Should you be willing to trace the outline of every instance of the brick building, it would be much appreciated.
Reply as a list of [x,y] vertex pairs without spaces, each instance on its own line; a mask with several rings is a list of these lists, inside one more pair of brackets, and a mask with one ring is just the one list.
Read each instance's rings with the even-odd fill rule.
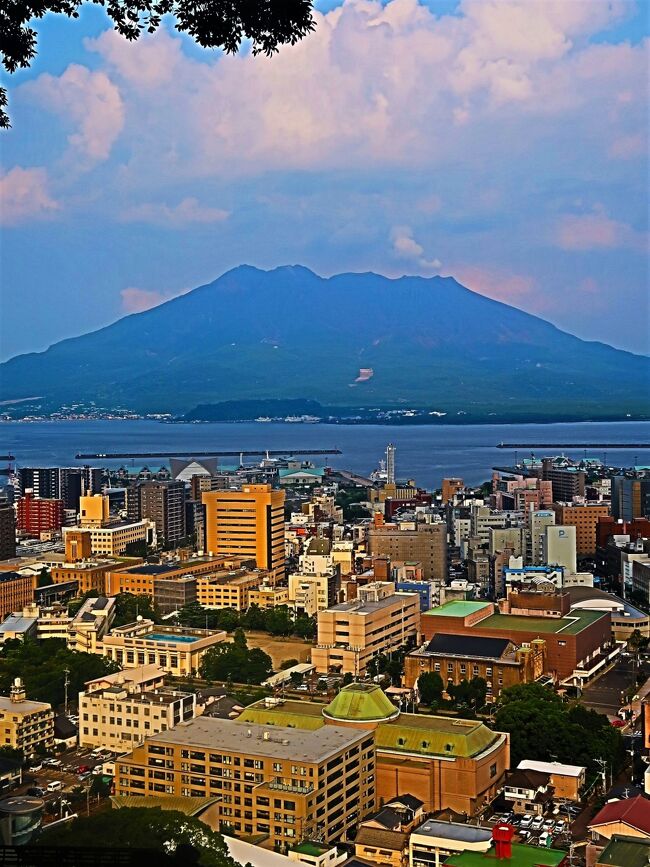
[[1,571],[0,576],[0,614],[3,618],[8,614],[14,611],[21,611],[26,606],[33,602],[36,583],[36,577],[32,575],[24,575],[11,571]]
[[448,809],[473,815],[496,796],[501,787],[509,761],[509,735],[489,730],[482,722],[435,716],[401,713],[376,684],[354,683],[343,688],[328,706],[311,702],[287,701],[269,706],[263,701],[247,707],[236,721],[244,726],[252,722],[269,726],[274,733],[277,726],[314,729],[336,725],[373,734],[376,796],[385,802],[407,792],[421,801],[426,812]]
[[371,555],[385,555],[392,561],[421,561],[425,580],[444,580],[447,575],[447,524],[441,522],[429,524],[419,524],[415,527],[390,524],[370,528],[368,532],[368,550]]
[[518,646],[542,638],[546,643],[546,658],[547,672],[562,680],[572,677],[579,682],[588,680],[596,665],[604,664],[611,647],[611,615],[607,612],[573,609],[565,616],[526,616],[495,612],[495,605],[489,602],[451,602],[423,613],[421,619],[421,632],[424,637],[430,639],[438,633],[508,639]]
[[554,503],[553,508],[556,518],[556,524],[564,526],[573,526],[576,530],[576,551],[578,556],[591,556],[595,554],[597,545],[597,535],[596,531],[599,519],[609,516],[609,505],[605,503]]
[[517,646],[507,638],[494,638],[437,633],[427,644],[406,656],[405,663],[405,686],[414,688],[420,675],[426,672],[439,674],[445,685],[450,682],[457,686],[463,680],[469,681],[475,677],[481,677],[486,681],[488,688],[487,701],[495,701],[502,690],[514,685],[533,682],[546,672],[546,642],[542,639],[536,639],[527,646]]

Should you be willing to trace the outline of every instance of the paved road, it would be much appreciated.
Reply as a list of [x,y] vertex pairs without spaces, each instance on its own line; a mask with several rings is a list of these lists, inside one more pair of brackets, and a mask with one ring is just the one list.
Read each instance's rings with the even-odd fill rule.
[[636,670],[633,664],[632,657],[620,657],[612,668],[591,684],[586,687],[581,698],[581,703],[588,707],[614,717],[621,706],[622,693],[630,687],[634,686]]

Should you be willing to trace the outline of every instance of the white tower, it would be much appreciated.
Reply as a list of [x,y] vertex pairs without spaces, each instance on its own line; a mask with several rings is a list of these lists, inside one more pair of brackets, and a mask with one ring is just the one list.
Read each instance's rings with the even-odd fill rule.
[[386,462],[387,484],[395,484],[395,455],[396,447],[391,443],[389,443],[386,449]]

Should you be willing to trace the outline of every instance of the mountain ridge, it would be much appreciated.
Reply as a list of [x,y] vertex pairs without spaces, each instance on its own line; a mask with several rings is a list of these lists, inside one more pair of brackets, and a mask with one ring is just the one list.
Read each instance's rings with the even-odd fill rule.
[[[530,313],[473,291],[450,276],[389,278],[369,272],[336,274],[324,278],[302,265],[281,266],[267,271],[248,265],[239,265],[213,280],[148,310],[130,314],[95,331],[59,341],[41,352],[21,354],[1,364],[3,401],[41,393],[48,407],[93,400],[99,405],[145,411],[185,413],[197,405],[235,399],[313,398],[329,406],[398,406],[407,403],[441,409],[488,412],[514,407],[552,414],[553,407],[567,402],[567,388],[580,414],[640,412],[646,407],[643,391],[650,381],[650,359],[597,341],[585,341]],[[372,373],[359,380],[361,369]]]

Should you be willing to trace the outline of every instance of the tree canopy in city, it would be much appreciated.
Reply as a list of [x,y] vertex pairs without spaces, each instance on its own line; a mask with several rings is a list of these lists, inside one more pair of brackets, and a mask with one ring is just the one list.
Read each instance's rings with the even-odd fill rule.
[[164,811],[159,808],[138,807],[115,809],[101,812],[89,817],[79,817],[70,822],[47,831],[38,840],[39,845],[102,848],[135,848],[143,850],[154,850],[160,854],[156,862],[160,864],[199,865],[203,867],[238,867],[237,863],[229,856],[223,837],[199,820],[177,811]]
[[424,672],[418,677],[417,684],[421,702],[427,705],[435,704],[441,701],[444,688],[444,683],[439,673],[435,672]]
[[495,728],[500,731],[510,732],[511,738],[511,766],[515,768],[522,759],[546,761],[553,759],[563,763],[586,766],[592,774],[600,769],[596,759],[603,759],[616,769],[622,762],[624,751],[622,738],[619,731],[612,727],[606,715],[600,714],[581,705],[568,703],[549,688],[536,684],[521,684],[503,690],[500,699],[501,705],[496,715]]
[[259,648],[248,649],[246,637],[242,629],[236,629],[234,634],[232,643],[223,642],[209,649],[203,657],[199,671],[200,675],[209,680],[229,681],[239,683],[259,684],[271,675],[273,670],[271,657]]
[[65,670],[68,669],[68,695],[70,699],[76,699],[78,693],[83,690],[85,682],[119,670],[116,663],[100,655],[69,650],[63,639],[49,639],[42,641],[28,639],[6,641],[0,652],[0,694],[7,695],[15,678],[22,678],[29,699],[46,702],[55,707],[64,702],[64,689]]
[[[174,16],[176,30],[189,35],[203,48],[221,49],[227,53],[236,53],[243,40],[250,40],[253,54],[274,54],[282,44],[295,44],[314,28],[311,1],[304,0],[212,0],[209,4],[198,0],[91,0],[104,7],[117,32],[129,41],[136,40],[143,32],[152,33],[157,30],[165,13]],[[48,14],[59,14],[78,19],[83,0],[5,0],[0,6],[0,53],[4,67],[10,73],[30,66],[37,53],[37,32],[29,23]],[[6,110],[7,100],[6,90],[0,87],[0,127],[8,127],[10,123]]]

